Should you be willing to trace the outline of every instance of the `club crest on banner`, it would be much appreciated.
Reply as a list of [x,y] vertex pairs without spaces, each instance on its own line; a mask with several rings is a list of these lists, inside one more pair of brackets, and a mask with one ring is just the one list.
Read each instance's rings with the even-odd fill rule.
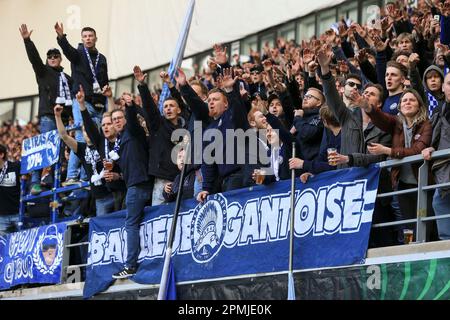
[[197,206],[194,213],[191,224],[190,236],[192,247],[192,255],[194,260],[199,263],[207,263],[218,253],[222,245],[226,230],[227,214],[227,202],[224,196],[220,194],[212,195],[205,204]]
[[62,260],[63,252],[63,241],[62,234],[57,232],[57,229],[55,225],[52,225],[47,228],[45,233],[42,233],[38,239],[34,250],[33,257],[33,261],[36,267],[40,273],[45,274],[54,274],[55,270],[59,267]]
[[59,158],[59,154],[58,149],[59,151],[58,145],[59,147],[59,136],[57,132],[58,131],[50,131],[47,138],[46,151],[46,155],[49,163],[53,163],[57,162]]

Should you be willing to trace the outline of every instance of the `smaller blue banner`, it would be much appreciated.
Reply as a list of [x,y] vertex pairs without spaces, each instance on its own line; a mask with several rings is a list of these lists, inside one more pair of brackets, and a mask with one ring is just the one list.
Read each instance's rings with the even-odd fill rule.
[[11,234],[4,237],[0,237],[0,290],[6,290],[18,285],[30,283],[56,284],[60,283],[62,269],[64,234],[67,226],[63,223],[31,229]]
[[26,174],[30,172],[52,166],[54,164],[58,161],[60,149],[60,138],[57,131],[53,130],[43,134],[24,140],[22,147],[21,170],[21,174]]

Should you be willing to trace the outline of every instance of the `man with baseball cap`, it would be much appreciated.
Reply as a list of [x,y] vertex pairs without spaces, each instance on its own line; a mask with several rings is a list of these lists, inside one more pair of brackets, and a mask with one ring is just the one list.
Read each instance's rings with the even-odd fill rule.
[[[62,59],[61,52],[55,48],[48,50],[45,64],[42,60],[35,46],[30,37],[33,31],[28,29],[26,24],[22,24],[19,29],[21,35],[24,41],[25,46],[28,58],[31,63],[34,70],[39,91],[39,104],[38,115],[40,122],[40,133],[45,133],[56,129],[56,124],[53,111],[53,107],[57,104],[64,106],[63,120],[67,123],[68,119],[71,114],[72,98],[70,88],[71,90],[72,80],[70,76],[64,73],[61,65]],[[32,173],[31,188],[31,194],[39,194],[42,190],[40,182],[41,178],[41,171],[36,171]]]

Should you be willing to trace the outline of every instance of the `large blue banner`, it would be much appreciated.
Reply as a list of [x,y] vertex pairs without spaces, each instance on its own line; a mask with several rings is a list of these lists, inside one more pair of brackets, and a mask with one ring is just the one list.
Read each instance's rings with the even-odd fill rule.
[[[222,194],[211,195],[203,205],[193,200],[184,201],[181,206],[173,247],[173,261],[177,282],[250,274],[284,271],[288,270],[290,204],[290,181],[283,181],[266,187],[260,186],[249,189],[237,190]],[[296,179],[294,265],[295,269],[303,269],[357,264],[364,261],[367,248],[380,171],[379,166],[367,168],[357,168],[328,172],[318,175],[305,184]],[[112,275],[122,269],[126,254],[125,211],[110,216],[92,219],[90,223],[90,246],[84,293],[86,298],[107,289],[113,282]],[[138,273],[131,279],[140,284],[159,284],[168,235],[172,219],[174,204],[147,208],[140,230],[140,252]]]
[[4,237],[0,237],[0,290],[8,289],[18,285],[32,283],[55,284],[60,283],[63,253],[64,234],[66,230],[66,225],[62,223],[54,225],[40,227],[11,234]]
[[56,130],[54,130],[25,140],[24,139],[22,147],[21,170],[21,174],[25,174],[43,168],[49,167],[57,162],[59,158],[60,142],[60,138]]

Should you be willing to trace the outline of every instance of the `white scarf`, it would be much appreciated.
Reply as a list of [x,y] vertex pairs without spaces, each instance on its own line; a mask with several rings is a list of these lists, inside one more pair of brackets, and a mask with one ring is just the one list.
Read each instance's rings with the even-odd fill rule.
[[64,73],[65,72],[60,72],[59,81],[59,92],[58,96],[56,100],[56,103],[65,106],[71,106],[72,104],[72,99],[69,86],[68,81]]

